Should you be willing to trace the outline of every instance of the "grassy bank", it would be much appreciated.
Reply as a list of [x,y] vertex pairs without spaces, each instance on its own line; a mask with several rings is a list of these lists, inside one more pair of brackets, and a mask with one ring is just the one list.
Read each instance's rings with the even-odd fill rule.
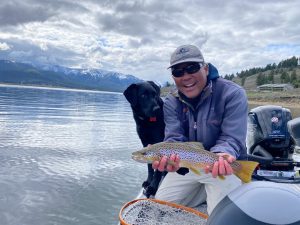
[[291,91],[277,92],[265,92],[251,91],[247,91],[247,95],[249,103],[252,104],[261,104],[263,105],[268,104],[272,104],[281,105],[285,107],[288,107],[299,108],[300,111],[300,90],[299,88]]
[[[290,109],[294,118],[296,117],[300,117],[300,88],[296,89],[294,89],[290,91],[278,92],[265,92],[251,91],[247,91],[248,102],[252,109],[253,106],[254,107],[262,105],[278,105]],[[170,92],[170,88],[175,88],[173,87],[165,87],[161,89],[161,96],[165,96]]]

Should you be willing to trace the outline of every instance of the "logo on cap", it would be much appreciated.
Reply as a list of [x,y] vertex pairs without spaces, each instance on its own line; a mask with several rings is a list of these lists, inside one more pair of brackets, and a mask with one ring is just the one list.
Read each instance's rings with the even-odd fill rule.
[[176,53],[179,54],[183,54],[188,52],[190,51],[186,48],[183,48],[179,49],[180,50]]

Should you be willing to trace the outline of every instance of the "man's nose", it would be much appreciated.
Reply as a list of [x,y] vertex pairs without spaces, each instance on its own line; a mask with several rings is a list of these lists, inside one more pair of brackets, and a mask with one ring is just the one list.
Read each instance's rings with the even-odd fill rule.
[[186,78],[184,79],[189,78],[190,78],[190,75],[192,74],[190,74],[185,71],[184,72],[184,73],[182,77],[182,78]]

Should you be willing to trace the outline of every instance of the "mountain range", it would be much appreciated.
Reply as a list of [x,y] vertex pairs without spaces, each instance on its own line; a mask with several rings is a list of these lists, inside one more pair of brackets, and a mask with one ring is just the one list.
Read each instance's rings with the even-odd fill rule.
[[53,65],[36,65],[6,60],[0,60],[0,83],[24,85],[44,86],[57,87],[70,88],[94,90],[119,92],[123,92],[126,88],[128,86],[133,83],[141,82],[142,80],[132,75],[126,75],[121,73],[97,69],[75,69]]

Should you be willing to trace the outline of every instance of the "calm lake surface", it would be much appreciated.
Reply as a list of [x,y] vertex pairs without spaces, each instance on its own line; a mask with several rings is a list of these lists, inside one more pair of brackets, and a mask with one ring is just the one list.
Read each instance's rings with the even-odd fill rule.
[[142,147],[135,130],[135,125],[130,107],[122,94],[86,91],[78,91],[23,87],[0,86],[0,225],[104,225],[117,224],[119,211],[123,204],[133,199],[138,193],[142,182],[146,176],[146,166],[131,160],[131,152]]
[[99,92],[61,90],[0,86],[0,225],[98,225],[117,224],[119,210],[124,203],[130,201],[138,194],[140,185],[146,174],[146,166],[131,160],[131,152],[140,149],[142,145],[137,136],[130,107],[122,94]]

